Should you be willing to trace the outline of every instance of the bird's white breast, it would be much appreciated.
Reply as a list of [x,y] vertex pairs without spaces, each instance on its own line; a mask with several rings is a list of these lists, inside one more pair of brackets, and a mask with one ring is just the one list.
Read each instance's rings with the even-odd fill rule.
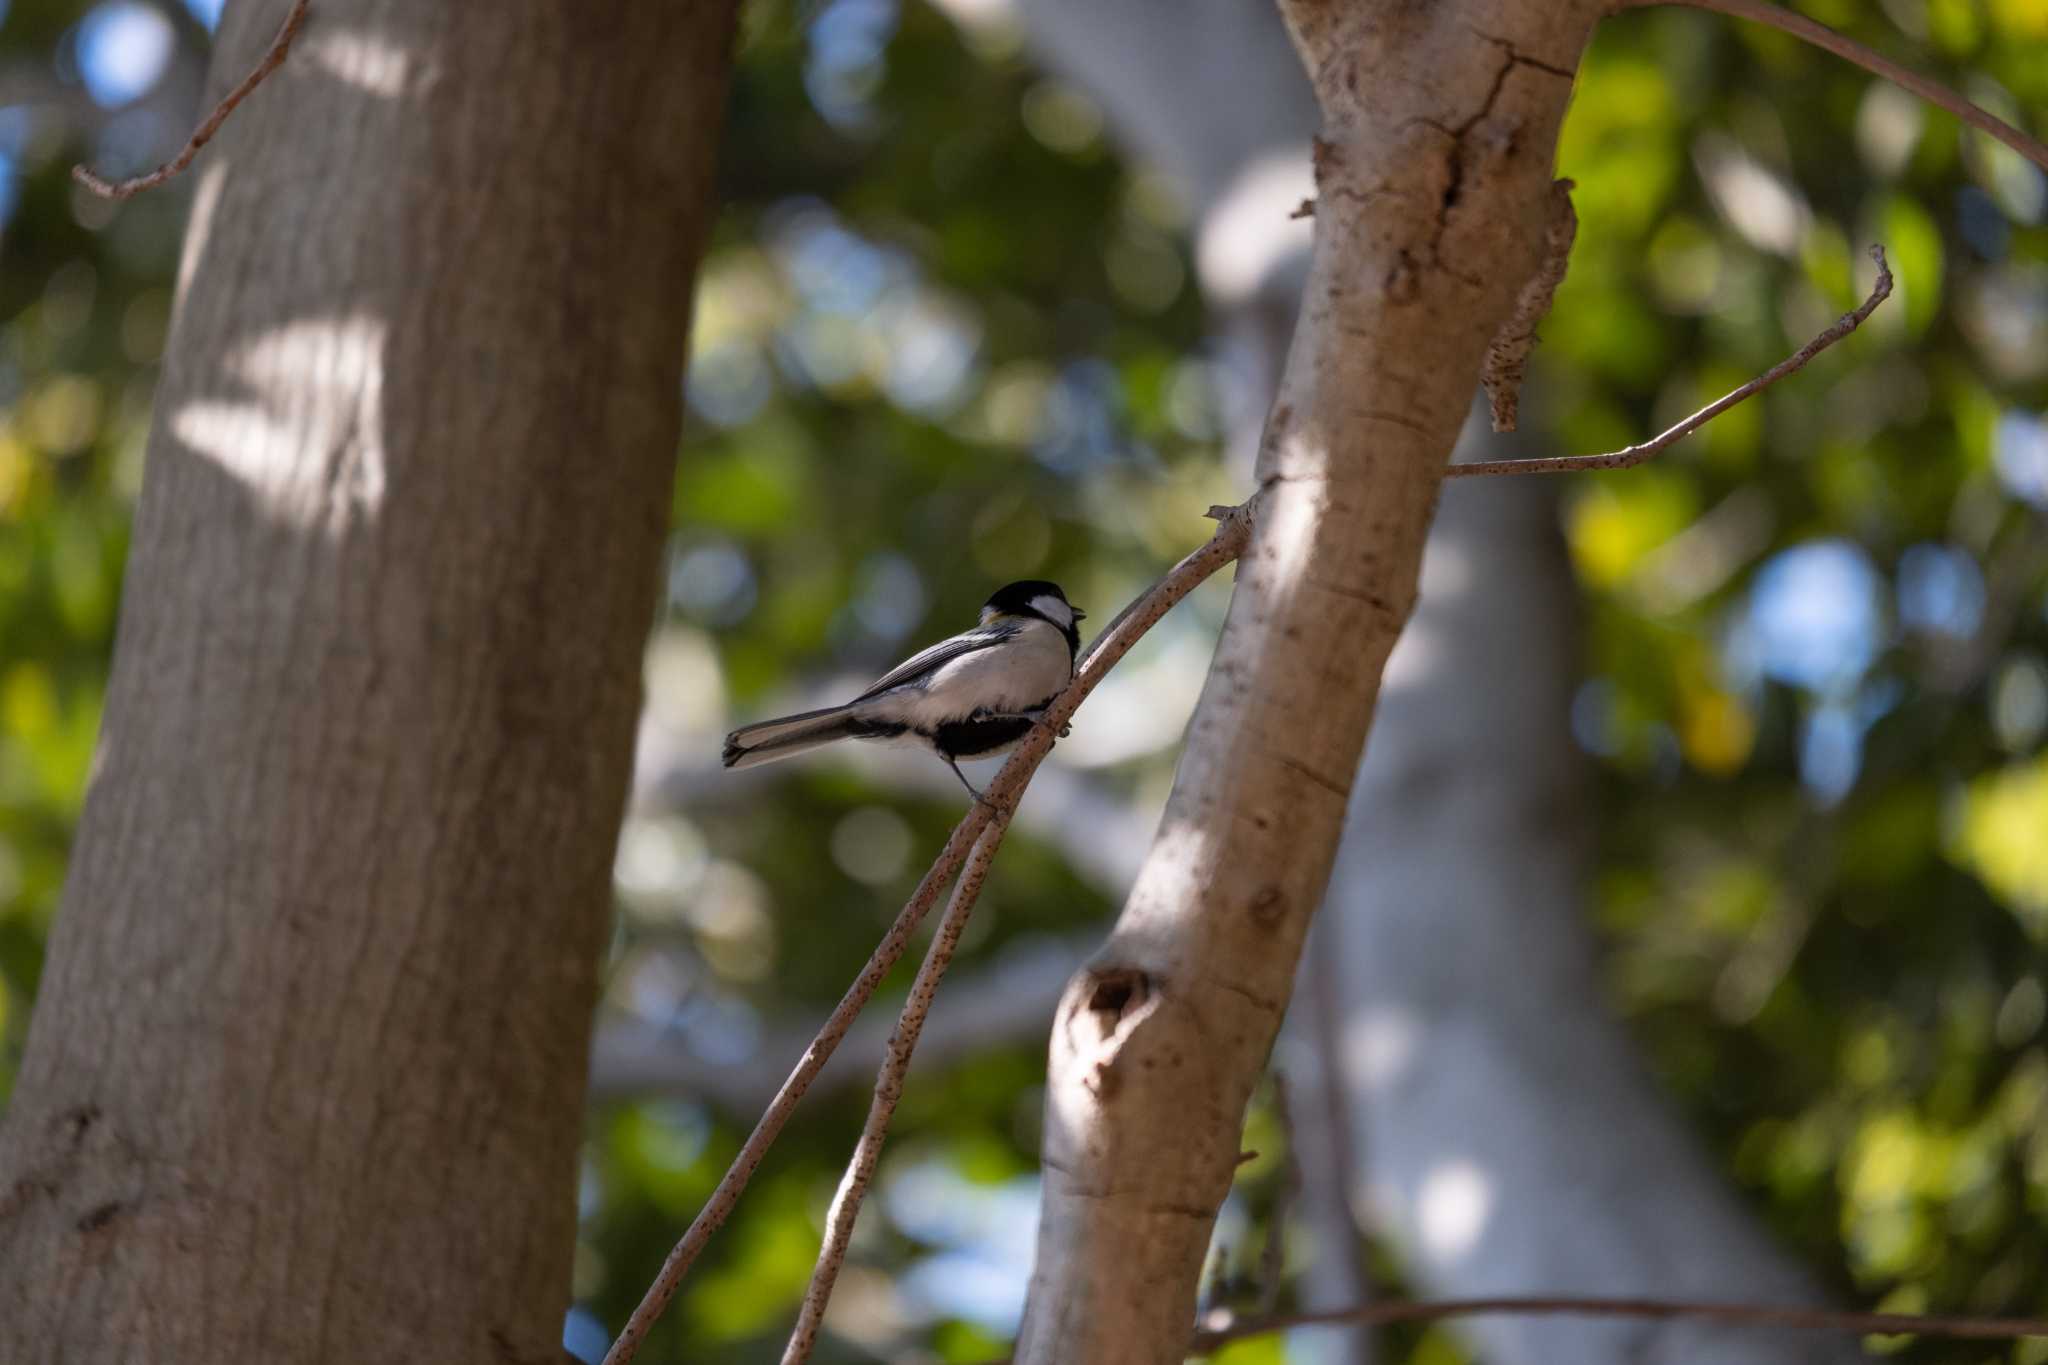
[[930,730],[942,723],[961,720],[977,710],[1006,714],[1020,713],[1044,703],[1068,684],[1072,676],[1071,655],[1064,635],[1045,621],[1022,619],[1017,634],[1000,646],[963,655],[942,666],[922,689],[895,691],[875,700],[888,703],[887,711],[915,729]]

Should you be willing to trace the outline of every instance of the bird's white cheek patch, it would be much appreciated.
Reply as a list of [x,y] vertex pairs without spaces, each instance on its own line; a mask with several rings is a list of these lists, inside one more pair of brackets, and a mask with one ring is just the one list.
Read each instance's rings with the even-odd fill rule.
[[1072,625],[1074,619],[1069,605],[1061,599],[1047,595],[1040,595],[1032,599],[1031,604],[1032,609],[1064,629]]

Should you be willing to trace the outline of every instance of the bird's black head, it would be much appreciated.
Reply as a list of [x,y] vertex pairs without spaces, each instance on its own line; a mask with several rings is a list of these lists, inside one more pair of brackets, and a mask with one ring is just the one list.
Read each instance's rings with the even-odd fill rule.
[[1055,583],[1044,580],[1022,580],[1005,585],[989,598],[982,611],[984,621],[1000,615],[1028,616],[1044,620],[1061,630],[1068,638],[1071,647],[1078,649],[1079,638],[1076,623],[1087,614],[1070,604],[1061,588]]

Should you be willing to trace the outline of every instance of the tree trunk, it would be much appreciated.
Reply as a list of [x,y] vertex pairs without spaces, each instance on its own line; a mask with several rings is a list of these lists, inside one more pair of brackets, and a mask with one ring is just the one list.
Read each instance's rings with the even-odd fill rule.
[[1254,535],[1158,838],[1108,945],[1070,986],[1054,1024],[1044,1141],[1045,1187],[1038,1255],[1016,1358],[1027,1365],[1178,1362],[1186,1345],[1202,1256],[1236,1163],[1243,1110],[1287,1003],[1304,931],[1326,885],[1382,667],[1411,606],[1431,504],[1474,388],[1481,355],[1535,264],[1548,211],[1554,143],[1576,62],[1599,10],[1597,4],[1448,0],[1425,7],[1359,0],[1287,0],[1283,8],[1310,71],[1325,127],[1317,149],[1316,241],[1301,319],[1262,447]]
[[[1727,1190],[1724,1177],[1689,1138],[1603,1003],[1585,911],[1587,802],[1566,714],[1579,671],[1577,606],[1556,522],[1554,480],[1463,481],[1447,489],[1425,555],[1419,608],[1392,657],[1332,881],[1289,1016],[1288,1078],[1306,1185],[1294,1216],[1313,1234],[1314,1256],[1294,1285],[1301,1306],[1334,1310],[1364,1298],[1351,1207],[1371,1210],[1404,1252],[1411,1282],[1450,1298],[1541,1291],[1795,1301],[1813,1288]],[[1224,0],[1022,0],[1025,31],[1044,61],[1102,101],[1122,141],[1186,185],[1198,211],[1197,237],[1269,267],[1248,297],[1236,272],[1202,280],[1221,322],[1248,343],[1233,353],[1257,393],[1280,368],[1267,317],[1291,318],[1300,287],[1287,265],[1293,235],[1268,204],[1249,223],[1239,215],[1285,157],[1305,155],[1314,124],[1306,84],[1276,15]],[[1855,1347],[1787,1333],[1731,1333],[1694,1324],[1493,1317],[1463,1325],[1499,1365],[1694,1358],[1712,1336],[1759,1362],[1856,1358]],[[1442,1241],[1447,1174],[1477,1173],[1488,1188],[1483,1228],[1455,1250]],[[1307,1332],[1322,1359],[1369,1360],[1371,1333]],[[1526,438],[1485,436],[1471,424],[1472,459],[1507,458]],[[1323,988],[1336,1019],[1309,1027],[1311,981]]]
[[[705,232],[733,18],[731,2],[323,0],[287,61],[203,156],[151,444],[99,756],[0,1157],[0,1359],[24,1362],[528,1362],[557,1359],[574,1237],[574,1190],[589,1019],[678,433],[692,272]],[[216,94],[251,67],[287,6],[230,5],[211,82]]]

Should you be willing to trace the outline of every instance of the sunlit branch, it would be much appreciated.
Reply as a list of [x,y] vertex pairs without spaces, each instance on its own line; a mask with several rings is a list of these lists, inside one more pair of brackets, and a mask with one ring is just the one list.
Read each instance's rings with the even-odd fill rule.
[[73,179],[98,196],[121,201],[169,181],[187,168],[206,144],[214,137],[233,110],[255,90],[285,59],[293,41],[307,17],[310,0],[295,0],[267,51],[253,70],[227,95],[197,127],[177,156],[150,172],[118,181],[105,180],[83,164],[73,166]]
[[1699,8],[1775,27],[1886,79],[2004,143],[2043,171],[2048,171],[2048,147],[1946,87],[1892,61],[1820,23],[1768,0],[1616,0],[1616,11],[1665,5],[1680,5]]
[[[648,1291],[606,1356],[604,1365],[623,1365],[632,1360],[706,1243],[730,1214],[750,1178],[816,1076],[907,945],[911,934],[936,902],[940,891],[954,878],[985,831],[1005,828],[1024,787],[1080,704],[1136,642],[1183,597],[1241,553],[1248,539],[1255,503],[1250,501],[1238,507],[1211,509],[1221,523],[1209,541],[1182,561],[1110,622],[1082,656],[1073,681],[1020,744],[987,788],[986,796],[965,815],[899,915],[781,1087],[701,1211],[669,1255]],[[970,908],[978,883],[959,901]]]
[[1446,478],[1504,474],[1534,474],[1624,468],[1640,464],[1704,426],[1715,417],[1806,366],[1814,357],[1858,328],[1891,292],[1894,283],[1881,246],[1873,246],[1870,253],[1877,266],[1877,278],[1870,296],[1857,309],[1843,316],[1789,358],[1646,442],[1610,453],[1549,458],[1502,460],[1451,465],[1446,471]]

